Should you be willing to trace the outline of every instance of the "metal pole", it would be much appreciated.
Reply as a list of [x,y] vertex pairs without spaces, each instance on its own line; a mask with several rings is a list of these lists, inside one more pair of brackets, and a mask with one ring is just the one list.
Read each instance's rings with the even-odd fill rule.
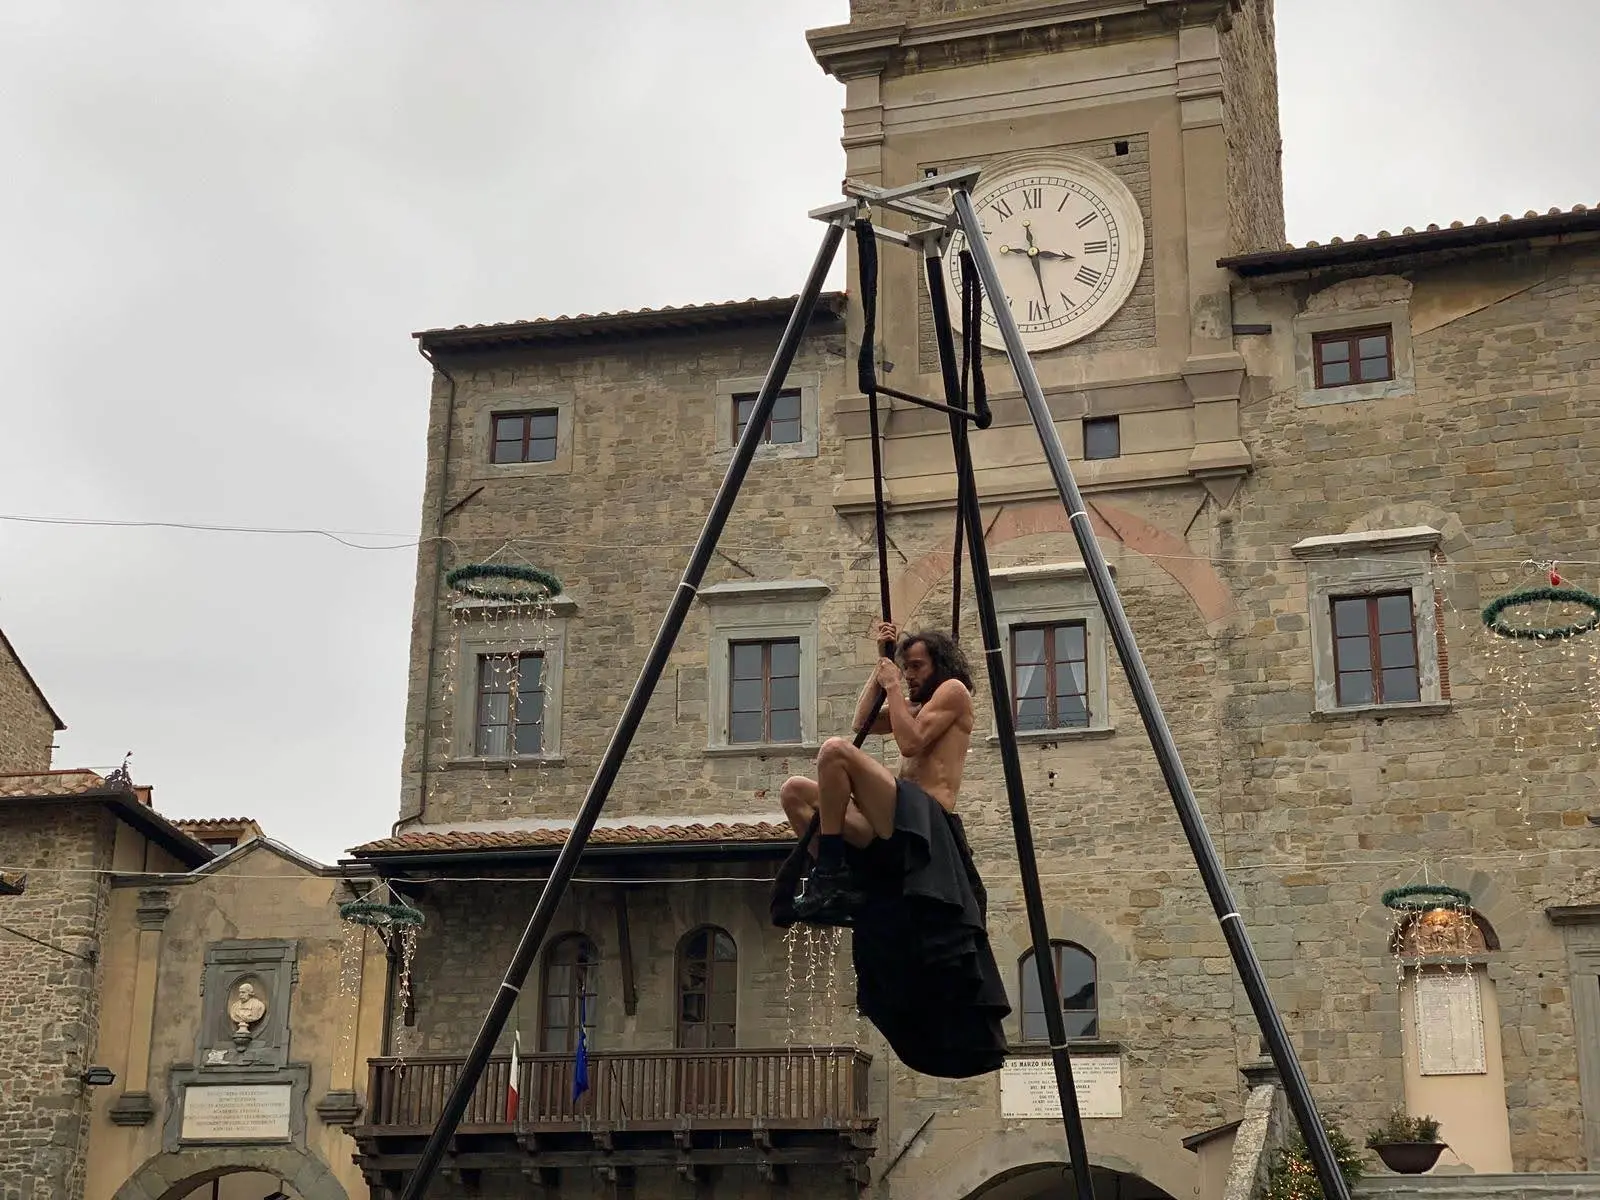
[[[1084,1129],[1074,1082],[1042,894],[1017,743],[1006,667],[1001,645],[974,471],[963,419],[949,417],[958,481],[959,519],[965,523],[974,588],[995,715],[1000,752],[1031,939],[1068,1146],[1069,1160],[1079,1200],[1095,1200]],[[959,404],[961,390],[936,239],[930,238],[925,251],[929,292],[946,395],[951,406]]]
[[1349,1200],[1349,1192],[1285,1027],[1275,1007],[1185,771],[1097,541],[1030,358],[1009,308],[969,193],[963,185],[950,189],[954,210],[976,264],[1055,483],[1066,509],[1087,569],[1168,788],[1237,969],[1303,1135],[1327,1200]]
[[643,668],[569,834],[487,1014],[438,1119],[402,1192],[402,1200],[419,1200],[424,1196],[449,1142],[455,1133],[534,959],[541,946],[662,673],[745,476],[781,388],[809,324],[844,232],[841,222],[830,223],[758,395],[754,408]]

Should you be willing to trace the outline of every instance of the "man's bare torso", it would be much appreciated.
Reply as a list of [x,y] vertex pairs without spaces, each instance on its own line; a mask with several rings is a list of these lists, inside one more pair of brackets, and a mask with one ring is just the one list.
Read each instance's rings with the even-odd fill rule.
[[[954,811],[962,781],[973,725],[970,706],[941,736],[920,755],[903,757],[898,772],[901,777],[915,782],[948,811]],[[921,705],[913,703],[910,707],[914,716],[921,709]]]

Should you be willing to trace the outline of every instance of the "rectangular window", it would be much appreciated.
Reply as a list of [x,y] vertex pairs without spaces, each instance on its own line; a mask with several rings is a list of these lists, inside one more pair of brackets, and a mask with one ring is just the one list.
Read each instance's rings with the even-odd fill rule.
[[1120,456],[1120,417],[1107,417],[1084,419],[1083,424],[1084,456],[1085,460],[1112,459]]
[[516,463],[549,462],[556,460],[558,414],[554,411],[494,414],[492,435],[492,463]]
[[1313,340],[1316,386],[1320,389],[1389,380],[1393,378],[1392,330],[1388,325],[1356,330],[1343,330],[1315,334]]
[[736,744],[797,743],[801,740],[800,702],[800,644],[798,639],[738,641],[730,643],[729,742]]
[[[801,389],[783,389],[778,393],[762,439],[765,444],[798,444],[802,439],[801,404]],[[758,398],[758,393],[738,393],[733,396],[733,442],[736,446],[742,438]]]
[[475,754],[492,758],[540,754],[543,742],[544,710],[544,659],[540,653],[478,655]]
[[1086,624],[1082,620],[1013,627],[1011,639],[1015,723],[1018,731],[1087,727],[1089,723]]
[[1411,591],[1404,591],[1362,596],[1332,597],[1331,608],[1337,700],[1340,706],[1352,706],[1419,702],[1420,690],[1417,644]]

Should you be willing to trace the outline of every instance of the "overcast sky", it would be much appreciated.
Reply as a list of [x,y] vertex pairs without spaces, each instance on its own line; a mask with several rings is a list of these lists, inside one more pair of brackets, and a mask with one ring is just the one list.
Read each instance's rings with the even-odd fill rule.
[[[54,764],[110,770],[132,749],[136,774],[170,816],[253,815],[275,836],[324,861],[390,828],[396,809],[428,374],[409,333],[430,326],[793,293],[821,234],[804,212],[837,197],[841,87],[814,66],[803,31],[847,19],[847,0],[588,0],[435,0],[187,0],[14,3],[0,7],[4,388],[0,403],[0,622],[67,723]],[[1289,237],[1294,242],[1600,201],[1600,127],[1592,82],[1600,5],[1582,0],[1279,0],[1278,25]],[[361,532],[356,550],[324,536],[193,530],[115,521]]]

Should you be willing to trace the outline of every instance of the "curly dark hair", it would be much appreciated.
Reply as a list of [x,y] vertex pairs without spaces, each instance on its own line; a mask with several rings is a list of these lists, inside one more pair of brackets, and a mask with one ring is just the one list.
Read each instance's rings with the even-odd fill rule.
[[935,687],[949,679],[956,679],[971,692],[976,691],[966,655],[958,643],[944,631],[929,629],[907,634],[902,637],[896,649],[896,659],[903,668],[906,653],[918,642],[925,646],[933,665]]

